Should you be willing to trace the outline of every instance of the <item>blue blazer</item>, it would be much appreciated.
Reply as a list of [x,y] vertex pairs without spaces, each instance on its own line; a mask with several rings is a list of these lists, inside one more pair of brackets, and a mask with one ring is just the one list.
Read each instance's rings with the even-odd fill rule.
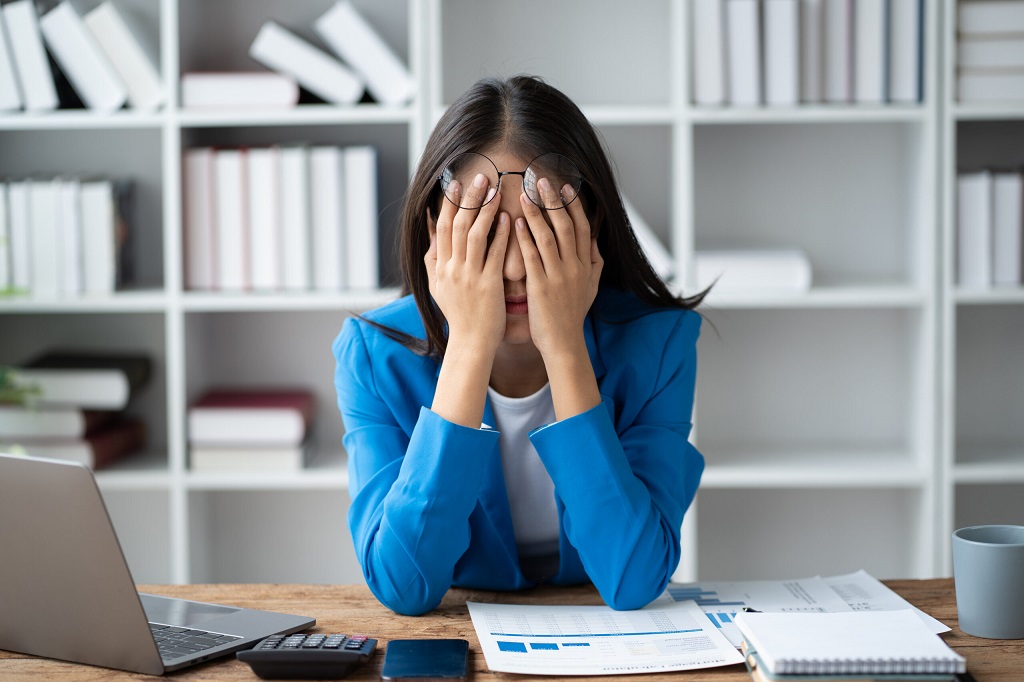
[[[703,458],[689,442],[700,318],[696,312],[674,309],[651,309],[630,294],[602,290],[585,321],[585,338],[603,402],[587,412],[534,430],[529,436],[554,483],[560,526],[560,567],[552,582],[571,585],[591,580],[607,604],[615,609],[638,609],[660,595],[679,562],[682,516],[694,498],[703,469]],[[337,399],[344,422],[351,502],[347,520],[368,587],[384,605],[401,614],[419,615],[436,607],[450,586],[510,591],[531,586],[520,569],[498,445],[499,433],[488,426],[477,429],[449,423],[430,410],[440,367],[434,360],[416,354],[359,318],[348,318],[333,345]],[[426,337],[413,297],[407,296],[367,314],[366,318],[417,337]],[[495,424],[489,400],[485,408],[484,424]]]

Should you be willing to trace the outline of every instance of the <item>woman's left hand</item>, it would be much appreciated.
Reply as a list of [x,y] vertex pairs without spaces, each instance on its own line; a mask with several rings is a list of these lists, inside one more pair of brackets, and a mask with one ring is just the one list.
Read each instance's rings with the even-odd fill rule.
[[[537,184],[542,197],[551,210],[543,211],[521,193],[520,200],[525,217],[516,221],[516,236],[525,261],[529,322],[532,340],[545,359],[553,358],[564,352],[574,352],[583,341],[583,322],[596,296],[603,263],[581,201],[575,200],[565,207],[557,190],[545,179],[540,179]],[[567,185],[562,190],[568,200],[573,189]]]

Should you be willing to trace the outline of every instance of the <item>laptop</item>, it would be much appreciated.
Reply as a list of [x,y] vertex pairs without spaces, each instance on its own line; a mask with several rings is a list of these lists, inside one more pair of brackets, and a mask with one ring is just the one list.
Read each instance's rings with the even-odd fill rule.
[[147,674],[160,675],[249,648],[270,635],[294,633],[316,624],[314,618],[138,593],[91,470],[77,463],[0,454],[0,649]]

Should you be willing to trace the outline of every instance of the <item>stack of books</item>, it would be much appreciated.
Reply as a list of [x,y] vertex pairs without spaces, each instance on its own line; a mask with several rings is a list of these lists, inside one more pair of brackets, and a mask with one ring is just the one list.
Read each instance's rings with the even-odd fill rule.
[[291,107],[300,101],[300,87],[323,102],[339,105],[352,105],[361,102],[365,93],[378,104],[399,106],[410,100],[415,93],[415,82],[406,66],[381,36],[348,0],[341,0],[314,22],[313,29],[330,51],[325,50],[272,20],[265,22],[250,47],[249,56],[272,71],[248,73],[185,73],[182,78],[182,105],[187,108]]
[[923,95],[923,0],[693,0],[691,20],[693,101],[697,105],[776,106],[821,103],[887,104],[921,102]]
[[957,180],[957,283],[965,289],[988,289],[994,286],[1020,286],[1024,280],[1022,269],[1024,260],[1024,174],[1019,170],[1000,170],[985,169],[959,173]]
[[166,102],[166,92],[157,67],[157,43],[155,32],[131,22],[132,14],[119,11],[114,0],[107,0],[81,16],[69,0],[65,0],[39,17],[34,0],[16,0],[3,5],[0,14],[0,111],[44,112],[64,107],[83,107],[102,112],[113,112],[125,106],[142,110],[155,110]]
[[55,298],[109,294],[128,285],[132,275],[129,243],[133,192],[133,181],[91,177],[70,177],[17,179],[0,184],[0,292]]
[[146,442],[144,421],[126,414],[132,399],[148,382],[152,364],[147,355],[56,350],[48,352],[17,368],[14,373],[16,384],[30,391],[29,403],[24,405],[0,404],[0,451],[24,451],[27,455],[75,461],[94,469],[103,469],[141,450]]
[[188,421],[191,469],[195,471],[216,472],[231,471],[298,471],[305,466],[308,453],[308,438],[313,422],[315,403],[314,394],[306,389],[213,388],[202,395],[189,406]]
[[957,97],[961,103],[989,102],[1024,102],[1024,0],[961,0],[958,5],[957,84]]
[[228,149],[198,148],[185,152],[185,284],[190,290],[254,291],[372,289],[379,286],[378,208],[377,203],[377,155],[374,147],[290,146],[282,147]]

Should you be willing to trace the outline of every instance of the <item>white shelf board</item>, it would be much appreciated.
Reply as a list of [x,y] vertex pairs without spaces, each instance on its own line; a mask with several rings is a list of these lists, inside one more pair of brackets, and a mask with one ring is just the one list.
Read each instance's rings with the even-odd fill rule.
[[927,111],[923,105],[894,106],[878,105],[801,105],[788,107],[693,107],[687,110],[686,115],[694,124],[726,124],[861,123],[924,122],[927,118]]
[[416,114],[410,107],[390,107],[371,104],[354,105],[350,107],[325,105],[298,105],[292,108],[264,110],[181,110],[175,113],[174,119],[184,128],[230,127],[245,126],[295,126],[394,123],[410,123]]
[[85,295],[70,297],[60,297],[48,298],[28,296],[16,296],[0,297],[0,314],[21,313],[73,313],[78,314],[101,313],[162,313],[168,308],[168,297],[162,290],[138,290],[136,291],[120,291],[110,295]]
[[982,103],[964,104],[954,103],[951,107],[950,112],[954,119],[963,121],[970,120],[1024,120],[1024,103]]
[[82,130],[95,129],[112,130],[161,128],[168,119],[165,111],[149,112],[142,112],[130,110],[123,110],[113,113],[101,113],[85,109],[72,110],[57,110],[46,113],[14,113],[0,115],[0,131],[63,130]]
[[996,287],[985,290],[957,289],[954,294],[956,303],[963,305],[1024,304],[1024,287],[1020,286],[1014,287]]
[[355,290],[336,292],[303,291],[299,292],[241,292],[237,293],[217,292],[189,292],[182,295],[183,309],[188,312],[224,312],[253,311],[258,312],[338,310],[369,310],[394,300],[399,296],[399,289],[378,289],[374,290]]
[[957,444],[957,452],[966,454],[959,455],[954,466],[954,479],[956,483],[1024,483],[1024,443],[995,444],[991,443],[961,443]]
[[773,449],[758,453],[730,453],[726,456],[713,446],[709,446],[705,454],[707,464],[701,483],[701,488],[734,488],[755,489],[778,488],[917,488],[927,483],[927,474],[914,464],[909,452],[893,450],[889,451],[815,450],[789,450]]
[[587,118],[596,125],[669,125],[677,121],[677,114],[671,107],[665,106],[633,107],[619,107],[592,105],[581,107]]
[[927,295],[922,291],[911,287],[895,285],[891,286],[880,285],[876,286],[854,286],[812,287],[808,292],[780,293],[717,293],[713,288],[705,300],[705,305],[711,308],[730,309],[802,309],[827,308],[915,308],[924,304]]

